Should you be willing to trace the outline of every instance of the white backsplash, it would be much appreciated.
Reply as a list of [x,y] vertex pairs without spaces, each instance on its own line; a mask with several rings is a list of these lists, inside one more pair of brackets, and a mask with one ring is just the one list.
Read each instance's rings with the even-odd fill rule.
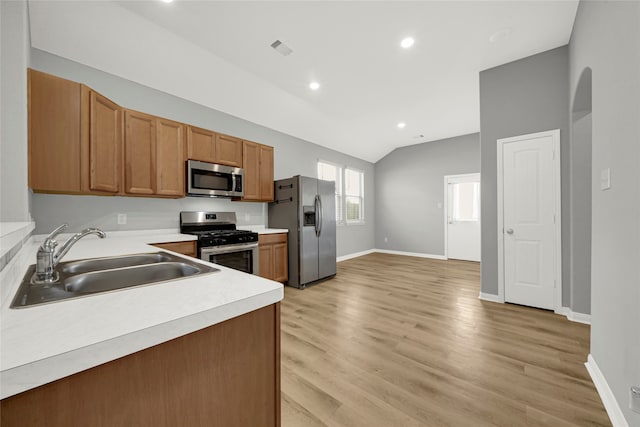
[[[64,222],[69,223],[68,232],[76,232],[88,227],[98,227],[106,231],[165,229],[179,229],[179,212],[184,211],[221,211],[236,212],[238,225],[267,225],[267,203],[233,202],[229,199],[190,197],[178,199],[169,199],[134,197],[57,195],[41,194],[33,194],[32,211],[36,224],[35,234],[46,234]],[[126,214],[126,224],[118,224],[118,214]]]

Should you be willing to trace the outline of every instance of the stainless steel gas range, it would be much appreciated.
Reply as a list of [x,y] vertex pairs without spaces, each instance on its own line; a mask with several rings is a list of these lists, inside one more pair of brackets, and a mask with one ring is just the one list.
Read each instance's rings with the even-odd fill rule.
[[252,274],[258,274],[258,233],[236,229],[236,212],[200,212],[188,211],[180,213],[180,233],[197,235],[198,257],[203,260]]

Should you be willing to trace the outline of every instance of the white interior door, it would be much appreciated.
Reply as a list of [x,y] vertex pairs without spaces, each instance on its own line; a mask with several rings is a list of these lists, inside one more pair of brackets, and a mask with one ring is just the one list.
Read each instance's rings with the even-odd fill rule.
[[508,302],[547,309],[556,309],[556,288],[559,265],[556,260],[560,253],[559,222],[559,159],[554,158],[559,152],[559,131],[553,131],[500,140],[498,149],[502,148],[502,208],[502,219],[504,300]]
[[481,245],[480,236],[480,174],[469,174],[465,175],[445,176],[446,182],[447,201],[446,222],[446,258],[474,261],[480,261],[480,249]]

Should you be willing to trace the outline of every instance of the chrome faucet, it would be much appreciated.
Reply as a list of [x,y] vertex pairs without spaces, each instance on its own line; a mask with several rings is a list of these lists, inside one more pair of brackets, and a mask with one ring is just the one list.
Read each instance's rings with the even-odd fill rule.
[[31,279],[31,284],[46,284],[58,282],[59,275],[55,268],[63,257],[78,240],[90,234],[95,234],[102,239],[107,235],[101,230],[97,228],[87,228],[76,234],[66,241],[56,254],[55,250],[58,244],[54,238],[69,226],[65,223],[58,227],[50,233],[39,248],[37,253],[36,270]]

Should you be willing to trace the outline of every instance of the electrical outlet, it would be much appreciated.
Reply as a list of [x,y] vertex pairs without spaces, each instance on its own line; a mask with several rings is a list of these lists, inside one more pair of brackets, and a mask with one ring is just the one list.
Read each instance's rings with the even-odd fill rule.
[[384,242],[387,243],[388,241],[388,237],[384,237]]
[[634,411],[640,413],[640,387],[636,386],[632,386],[630,390],[630,399],[629,408]]
[[244,216],[245,222],[249,222],[251,218],[249,213],[245,213]]
[[443,205],[442,202],[438,202],[437,204],[437,208],[440,209],[442,209]]
[[117,214],[117,224],[119,225],[123,225],[127,224],[127,214]]

